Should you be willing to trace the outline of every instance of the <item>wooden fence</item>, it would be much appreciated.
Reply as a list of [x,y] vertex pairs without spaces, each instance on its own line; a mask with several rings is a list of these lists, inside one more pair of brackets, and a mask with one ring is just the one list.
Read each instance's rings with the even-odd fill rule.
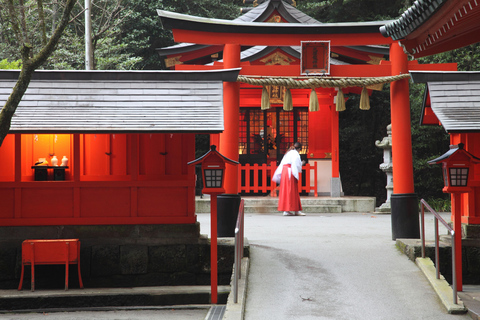
[[[270,196],[274,197],[278,196],[278,186],[275,182],[271,181],[271,177],[273,176],[277,166],[273,164],[268,165],[266,164],[258,165],[260,164],[247,164],[238,166],[239,174],[238,172],[239,180],[239,191],[242,193],[265,194],[270,193]],[[313,165],[307,164],[302,167],[302,171],[299,175],[299,193],[308,193],[312,192],[316,198],[318,195],[317,170],[317,165],[316,161]]]

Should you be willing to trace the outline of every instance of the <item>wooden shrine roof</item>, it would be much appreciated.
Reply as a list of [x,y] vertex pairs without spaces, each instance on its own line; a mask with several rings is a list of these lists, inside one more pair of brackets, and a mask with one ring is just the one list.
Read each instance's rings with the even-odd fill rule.
[[386,23],[380,30],[385,37],[389,37],[395,40],[399,40],[407,52],[416,58],[448,51],[475,43],[480,42],[480,25],[478,21],[480,17],[480,1],[476,0],[416,0],[413,5],[402,14],[400,18],[391,22]]
[[480,72],[432,72],[410,71],[413,82],[418,83],[427,83],[426,89],[430,98],[430,106],[426,106],[427,96],[424,100],[423,108],[430,107],[440,122],[447,132],[476,132],[480,131]]
[[[224,130],[223,115],[223,81],[236,81],[240,69],[197,71],[191,71],[36,71],[28,88],[12,119],[10,133],[123,133],[194,132],[217,133]],[[4,104],[18,79],[19,71],[0,70],[0,103]]]
[[267,20],[274,12],[276,9],[282,17],[290,23],[298,23],[309,24],[320,23],[319,21],[311,17],[287,3],[283,1],[265,1],[247,12],[247,13],[233,20],[233,21],[256,22],[263,22]]
[[[223,24],[213,26],[214,32],[226,32],[226,25],[241,32],[246,32],[245,26],[269,26],[265,31],[270,33],[272,29],[279,28],[279,34],[293,26],[299,30],[291,30],[294,34],[303,32],[303,27],[322,28],[313,33],[330,33],[333,28],[340,32],[365,32],[363,28],[368,26],[370,32],[381,36],[378,29],[384,22],[351,23],[337,24],[324,24],[306,14],[284,1],[278,0],[259,1],[258,6],[254,7],[246,13],[233,20],[209,19],[183,15],[159,10],[160,19],[165,23],[164,27],[172,27],[166,20],[175,17],[180,20],[176,21],[181,25],[181,29],[190,28],[184,24],[197,22],[201,24],[205,23],[204,27],[208,29],[209,22],[216,24],[220,22]],[[168,68],[180,63],[191,64],[207,64],[222,58],[223,44],[209,45],[183,42],[172,46],[156,49],[160,57],[170,57],[165,60]],[[338,47],[332,47],[332,54],[339,58],[332,60],[337,64],[361,64],[372,63],[377,64],[380,59],[388,59],[389,48],[385,46],[358,45]],[[265,46],[261,45],[255,48],[256,43],[253,49],[247,46],[242,47],[242,61],[253,61],[260,58],[259,53],[268,54]],[[282,46],[276,43],[267,48],[280,48],[288,54],[299,57],[300,51],[293,45],[289,51],[289,46]],[[271,23],[272,17],[280,18],[281,23]],[[218,53],[220,57],[211,57]],[[250,54],[256,50],[256,55]],[[195,27],[195,31],[201,30]],[[167,18],[163,19],[165,14]],[[362,27],[357,29],[358,25]]]
[[[358,22],[326,23],[313,23],[309,24],[297,23],[278,23],[256,22],[247,22],[218,19],[206,18],[171,12],[163,10],[156,10],[165,29],[175,29],[190,30],[234,34],[238,33],[253,34],[265,34],[272,35],[279,34],[288,35],[286,34],[294,35],[309,34],[313,35],[326,34],[330,35],[343,34],[379,34],[379,28],[385,24],[385,21]],[[385,45],[389,42],[385,40]]]

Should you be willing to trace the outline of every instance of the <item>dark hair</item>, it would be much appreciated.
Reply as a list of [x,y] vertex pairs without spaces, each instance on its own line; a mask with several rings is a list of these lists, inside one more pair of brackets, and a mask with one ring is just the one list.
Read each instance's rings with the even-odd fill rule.
[[295,142],[294,145],[295,149],[302,149],[302,144],[299,142]]

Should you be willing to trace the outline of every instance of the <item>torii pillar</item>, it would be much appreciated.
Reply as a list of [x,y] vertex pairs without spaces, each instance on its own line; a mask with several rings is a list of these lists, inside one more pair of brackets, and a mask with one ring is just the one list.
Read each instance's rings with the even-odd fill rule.
[[[238,146],[239,144],[239,138],[240,86],[239,82],[224,82],[224,130],[220,135],[219,152],[228,158],[238,162],[239,158]],[[240,67],[240,50],[241,48],[239,44],[225,44],[223,54],[224,68],[228,69]],[[225,169],[225,192],[228,194],[238,194],[238,168],[236,167],[230,166]]]
[[[412,152],[409,89],[409,79],[403,79],[391,83],[390,93],[391,105],[392,147],[393,179],[394,187],[391,199],[392,239],[403,238],[420,238],[420,234],[418,208],[418,198],[414,191]],[[407,55],[403,52],[403,48],[397,43],[393,43],[390,47],[390,51],[391,69],[392,75],[408,74],[408,62]]]

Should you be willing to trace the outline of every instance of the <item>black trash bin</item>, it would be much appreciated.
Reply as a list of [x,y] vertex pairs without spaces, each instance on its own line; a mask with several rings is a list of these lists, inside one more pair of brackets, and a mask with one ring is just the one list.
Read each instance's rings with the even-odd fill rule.
[[238,194],[221,194],[217,196],[217,237],[234,237],[235,235],[236,219],[237,221],[238,212],[241,200],[241,196]]

